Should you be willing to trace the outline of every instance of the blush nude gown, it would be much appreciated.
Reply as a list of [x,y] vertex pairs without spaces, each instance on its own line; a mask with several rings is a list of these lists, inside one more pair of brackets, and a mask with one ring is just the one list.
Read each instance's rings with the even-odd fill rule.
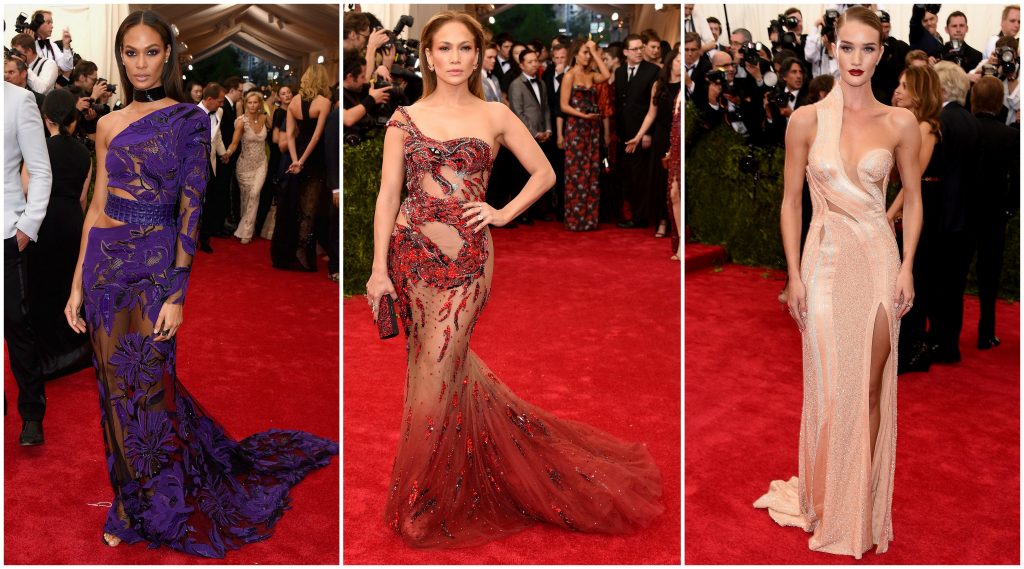
[[[894,158],[886,148],[867,151],[852,170],[840,154],[840,135],[843,125],[843,94],[838,86],[817,105],[817,130],[806,169],[814,211],[801,263],[801,277],[807,293],[807,325],[802,337],[804,390],[799,447],[799,476],[771,482],[769,491],[753,504],[758,508],[767,508],[772,519],[784,526],[796,526],[813,533],[808,543],[811,550],[859,557],[875,544],[877,553],[885,552],[892,537],[891,509],[896,447],[896,369],[899,322],[895,317],[894,301],[895,283],[901,264],[895,238],[886,218],[885,190]],[[872,349],[887,341],[888,356],[879,382],[871,382]]]

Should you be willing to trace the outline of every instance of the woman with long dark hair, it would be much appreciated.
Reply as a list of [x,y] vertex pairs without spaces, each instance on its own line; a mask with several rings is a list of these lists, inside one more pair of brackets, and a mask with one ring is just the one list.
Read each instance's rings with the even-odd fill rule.
[[167,22],[156,11],[134,11],[121,23],[115,38],[115,56],[128,106],[100,118],[97,131],[97,174],[93,198],[83,225],[79,258],[65,312],[68,323],[77,332],[90,334],[96,365],[106,463],[114,495],[103,530],[103,541],[111,546],[142,541],[205,557],[223,557],[227,550],[267,538],[288,504],[288,490],[312,470],[328,464],[338,444],[300,431],[269,430],[236,442],[191,396],[176,376],[176,335],[183,323],[182,314],[208,176],[211,133],[210,118],[182,93],[176,38]]
[[[893,97],[894,106],[909,109],[918,121],[922,141],[919,156],[919,163],[924,166],[920,184],[924,220],[916,251],[917,260],[913,269],[916,304],[903,318],[901,322],[898,356],[898,373],[909,371],[928,371],[931,363],[931,354],[926,332],[926,320],[931,299],[931,284],[926,277],[930,264],[940,260],[934,258],[933,242],[935,238],[934,233],[940,226],[940,217],[937,210],[942,190],[940,176],[943,153],[939,117],[943,100],[939,76],[931,66],[910,66],[902,73]],[[887,211],[887,216],[893,225],[902,224],[904,193],[902,188]]]
[[558,132],[557,145],[565,150],[565,227],[571,231],[585,231],[597,229],[599,217],[600,183],[600,154],[602,135],[602,117],[598,103],[597,84],[607,81],[611,75],[603,60],[600,50],[594,41],[575,40],[569,48],[569,69],[563,77],[559,92],[564,127]]
[[[796,109],[787,127],[781,229],[789,271],[787,298],[790,313],[802,335],[804,392],[799,445],[799,476],[771,481],[768,492],[753,503],[766,510],[779,525],[799,527],[811,534],[809,549],[859,558],[873,546],[882,554],[892,539],[892,506],[896,442],[896,364],[893,352],[898,344],[899,321],[915,303],[912,269],[922,221],[919,156],[921,141],[918,123],[911,112],[876,101],[870,83],[882,54],[882,24],[875,12],[859,6],[848,9],[837,21],[834,53],[841,75],[829,95],[817,103]],[[885,210],[888,174],[895,163],[904,182],[904,246],[902,262]],[[806,176],[813,204],[813,216],[801,257],[801,196]]]
[[[522,213],[555,183],[553,170],[529,130],[507,106],[484,101],[481,76],[484,36],[477,18],[463,12],[441,12],[429,20],[421,33],[420,52],[425,96],[410,107],[399,107],[388,124],[384,144],[381,186],[374,217],[374,257],[366,294],[375,318],[392,302],[406,330],[408,365],[403,421],[385,511],[385,522],[411,546],[435,548],[466,547],[503,537],[539,521],[580,532],[623,533],[645,525],[662,512],[659,470],[643,444],[624,442],[584,424],[559,418],[515,396],[469,348],[470,336],[490,294],[495,259],[488,226],[503,226]],[[496,210],[483,200],[497,145],[507,146],[530,174],[524,189],[504,207]],[[408,198],[400,204],[403,180],[407,182]]]

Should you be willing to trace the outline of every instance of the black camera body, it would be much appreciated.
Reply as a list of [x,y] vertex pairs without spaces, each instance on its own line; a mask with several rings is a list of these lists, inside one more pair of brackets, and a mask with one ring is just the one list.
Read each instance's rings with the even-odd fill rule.
[[836,34],[836,23],[840,15],[838,11],[833,9],[830,9],[825,11],[821,33],[822,36],[827,38],[830,43],[834,43],[837,41]]
[[790,95],[785,90],[785,83],[780,83],[775,90],[769,100],[777,106],[781,108],[784,107],[788,107],[790,100]]
[[[404,39],[399,37],[407,27],[411,26],[414,22],[414,18],[409,15],[402,15],[393,30],[386,30],[389,40],[379,48],[382,51],[394,48],[396,56],[401,56],[398,58],[404,61],[404,65],[410,68],[415,68],[418,57],[419,40],[415,39]],[[390,68],[390,61],[388,65]]]
[[18,33],[25,33],[27,29],[32,31],[34,36],[38,31],[39,27],[44,23],[44,16],[40,13],[29,22],[28,16],[23,12],[18,15],[15,24],[15,31]]
[[997,76],[1001,79],[1006,79],[1018,73],[1020,67],[1019,60],[1015,51],[1010,46],[1004,46],[995,50],[997,61],[996,70],[997,68]]
[[952,40],[944,44],[940,57],[944,61],[950,61],[960,66],[963,58],[962,50],[964,43],[958,40]]
[[787,17],[781,14],[776,19],[771,21],[768,28],[769,36],[776,33],[778,40],[774,43],[783,49],[787,49],[795,51],[798,49],[796,35],[794,31],[799,25],[799,21],[794,17]]

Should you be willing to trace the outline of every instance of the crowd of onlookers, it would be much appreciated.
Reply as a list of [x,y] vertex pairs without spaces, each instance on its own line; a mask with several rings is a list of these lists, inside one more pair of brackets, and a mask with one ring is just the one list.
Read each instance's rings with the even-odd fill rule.
[[[548,42],[537,39],[521,41],[505,32],[488,38],[482,54],[482,91],[487,101],[507,104],[529,129],[556,172],[557,184],[524,214],[504,227],[532,224],[536,220],[559,220],[571,231],[596,230],[599,222],[616,223],[621,227],[651,227],[657,237],[678,237],[679,183],[674,193],[667,190],[673,180],[666,164],[671,150],[673,114],[678,114],[681,73],[678,45],[664,41],[651,29],[602,47],[595,42],[559,35]],[[347,12],[343,24],[344,47],[343,72],[344,137],[347,144],[361,144],[373,129],[382,129],[398,105],[411,105],[421,96],[423,83],[415,73],[417,47],[412,40],[397,40],[371,13]],[[503,147],[495,158],[486,200],[497,209],[516,197],[529,177],[513,155]],[[673,252],[678,252],[678,241],[674,241]]]
[[[910,23],[909,44],[891,36],[890,17],[885,11],[878,11],[884,49],[870,82],[877,101],[912,110],[922,130],[921,181],[924,221],[914,267],[915,306],[902,320],[898,355],[900,371],[924,371],[933,363],[954,363],[962,360],[959,345],[963,322],[963,297],[971,264],[974,260],[981,307],[976,347],[985,350],[1001,344],[995,330],[995,306],[1004,254],[1007,222],[1019,208],[1019,43],[1019,5],[1008,5],[1001,10],[1001,29],[987,40],[983,53],[966,44],[967,16],[959,10],[946,16],[947,41],[937,32],[939,5],[914,5]],[[698,8],[687,4],[684,11],[685,98],[698,109],[700,125],[690,143],[714,128],[730,128],[743,135],[751,145],[784,146],[787,118],[798,108],[824,98],[840,82],[839,67],[831,55],[840,11],[828,10],[806,28],[800,10],[791,8],[771,24],[770,44],[753,43],[748,29],[734,29],[723,38],[721,24],[716,18],[701,18]],[[902,192],[890,204],[887,214],[901,245]],[[810,197],[805,183],[803,202],[804,239],[812,214]],[[892,180],[901,185],[898,168],[893,167]]]

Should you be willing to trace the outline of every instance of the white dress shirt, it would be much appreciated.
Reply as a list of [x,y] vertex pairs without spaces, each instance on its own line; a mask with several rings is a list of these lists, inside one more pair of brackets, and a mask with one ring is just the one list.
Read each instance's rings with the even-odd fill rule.
[[59,74],[58,65],[53,60],[37,57],[28,67],[27,76],[27,80],[29,88],[37,93],[44,95],[51,91],[54,87],[57,78]]
[[72,70],[74,65],[73,55],[73,51],[69,48],[62,50],[52,37],[44,40],[46,47],[39,45],[40,40],[36,40],[37,55],[42,58],[49,59],[55,61],[62,72],[68,72]]
[[221,119],[223,112],[223,108],[218,108],[216,112],[211,113],[202,103],[196,104],[203,112],[208,114],[210,118],[211,132],[211,143],[210,162],[213,173],[216,174],[218,158],[227,152],[224,146],[220,132]]
[[[19,229],[34,241],[38,239],[38,232],[45,216],[52,185],[51,167],[40,114],[33,93],[4,81],[4,148],[5,152],[4,185],[5,189],[4,238],[14,237]],[[29,184],[26,198],[21,185],[20,168],[23,159],[29,174]]]

